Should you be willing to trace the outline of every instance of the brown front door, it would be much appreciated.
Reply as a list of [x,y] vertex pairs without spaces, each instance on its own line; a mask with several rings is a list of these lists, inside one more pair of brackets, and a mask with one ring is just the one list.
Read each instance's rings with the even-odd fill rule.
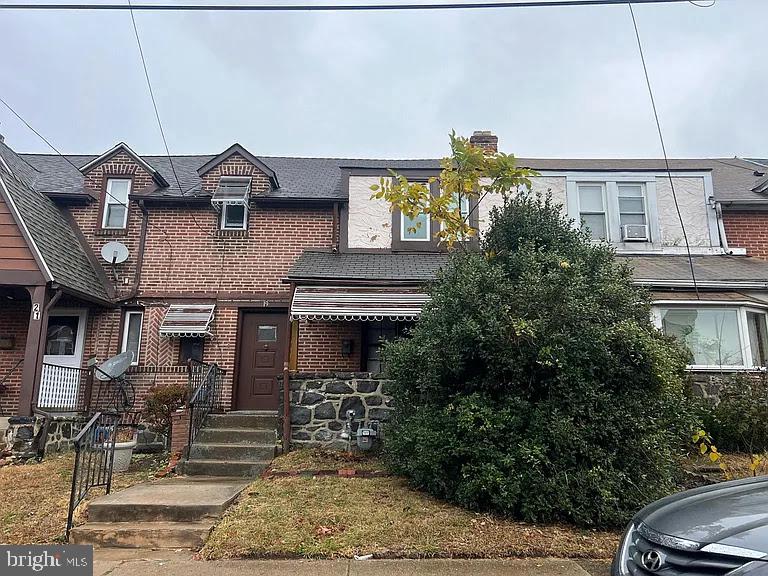
[[242,320],[237,381],[236,410],[278,410],[278,387],[277,376],[281,373],[285,355],[287,319],[285,315],[279,314],[244,313]]

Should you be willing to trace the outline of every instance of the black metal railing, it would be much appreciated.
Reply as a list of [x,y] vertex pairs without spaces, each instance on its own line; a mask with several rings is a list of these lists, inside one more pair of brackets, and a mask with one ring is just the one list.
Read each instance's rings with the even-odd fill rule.
[[[8,387],[7,383],[10,378],[17,369],[23,362],[23,357],[18,360],[4,376],[0,380],[0,395],[2,395],[7,391]],[[0,416],[4,415],[3,407],[0,401]]]
[[111,485],[115,445],[120,415],[113,413],[97,412],[80,431],[73,441],[75,456],[66,530],[67,541],[73,525],[75,509],[87,496],[92,487],[105,487],[106,493],[110,493]]
[[[191,393],[188,404],[189,408],[189,427],[188,446],[191,447],[199,431],[202,427],[208,415],[222,408],[223,377],[225,372],[216,363],[210,364],[189,360],[189,385]],[[187,453],[187,459],[189,456],[189,447]]]
[[43,410],[62,411],[86,411],[90,389],[90,385],[92,374],[92,370],[73,367],[61,366],[47,363],[43,363],[36,407]]

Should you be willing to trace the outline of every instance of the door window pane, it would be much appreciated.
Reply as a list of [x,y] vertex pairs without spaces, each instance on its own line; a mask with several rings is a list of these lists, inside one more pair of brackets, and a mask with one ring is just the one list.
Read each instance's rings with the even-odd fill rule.
[[74,355],[79,324],[79,316],[49,316],[46,340],[45,355]]
[[271,325],[260,325],[258,328],[258,341],[265,342],[273,342],[277,341],[277,326]]
[[763,313],[747,311],[747,322],[749,334],[752,362],[752,365],[756,367],[764,367],[768,361],[768,328],[766,325],[766,315]]
[[744,366],[737,309],[717,309],[673,308],[661,310],[663,332],[680,340],[691,352],[693,356],[692,364],[703,366]]
[[122,352],[129,351],[133,352],[133,358],[132,365],[138,364],[140,351],[141,333],[143,313],[139,311],[126,312],[124,319],[124,327],[122,348]]

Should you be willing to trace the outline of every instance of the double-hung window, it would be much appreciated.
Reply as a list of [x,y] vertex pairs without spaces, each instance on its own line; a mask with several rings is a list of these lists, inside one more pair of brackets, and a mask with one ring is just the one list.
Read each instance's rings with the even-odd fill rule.
[[137,365],[139,362],[139,357],[141,346],[141,338],[143,315],[142,311],[133,310],[131,311],[126,311],[124,315],[123,333],[121,350],[122,352],[131,351],[133,355],[132,365]]
[[768,360],[768,325],[765,311],[744,306],[727,306],[676,305],[656,307],[655,312],[657,324],[665,334],[676,338],[690,351],[692,358],[689,367],[695,369],[752,369],[765,367]]
[[622,240],[642,238],[647,238],[647,221],[645,191],[643,184],[630,184],[621,183],[617,184],[618,194],[619,221]]
[[127,207],[131,184],[131,180],[123,178],[108,178],[106,185],[106,189],[103,214],[102,227],[106,229],[122,229],[126,228],[128,211]]
[[577,183],[579,210],[579,215],[581,227],[588,230],[594,240],[609,240],[608,229],[606,203],[606,188],[604,183]]

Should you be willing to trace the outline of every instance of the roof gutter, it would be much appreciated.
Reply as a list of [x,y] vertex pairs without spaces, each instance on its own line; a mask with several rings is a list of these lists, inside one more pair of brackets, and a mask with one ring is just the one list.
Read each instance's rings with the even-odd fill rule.
[[[697,280],[696,287],[700,288],[715,289],[750,289],[763,290],[768,289],[768,281],[707,281]],[[633,281],[634,284],[649,287],[672,288],[694,288],[693,282],[689,280],[678,280],[648,279],[638,278]]]

